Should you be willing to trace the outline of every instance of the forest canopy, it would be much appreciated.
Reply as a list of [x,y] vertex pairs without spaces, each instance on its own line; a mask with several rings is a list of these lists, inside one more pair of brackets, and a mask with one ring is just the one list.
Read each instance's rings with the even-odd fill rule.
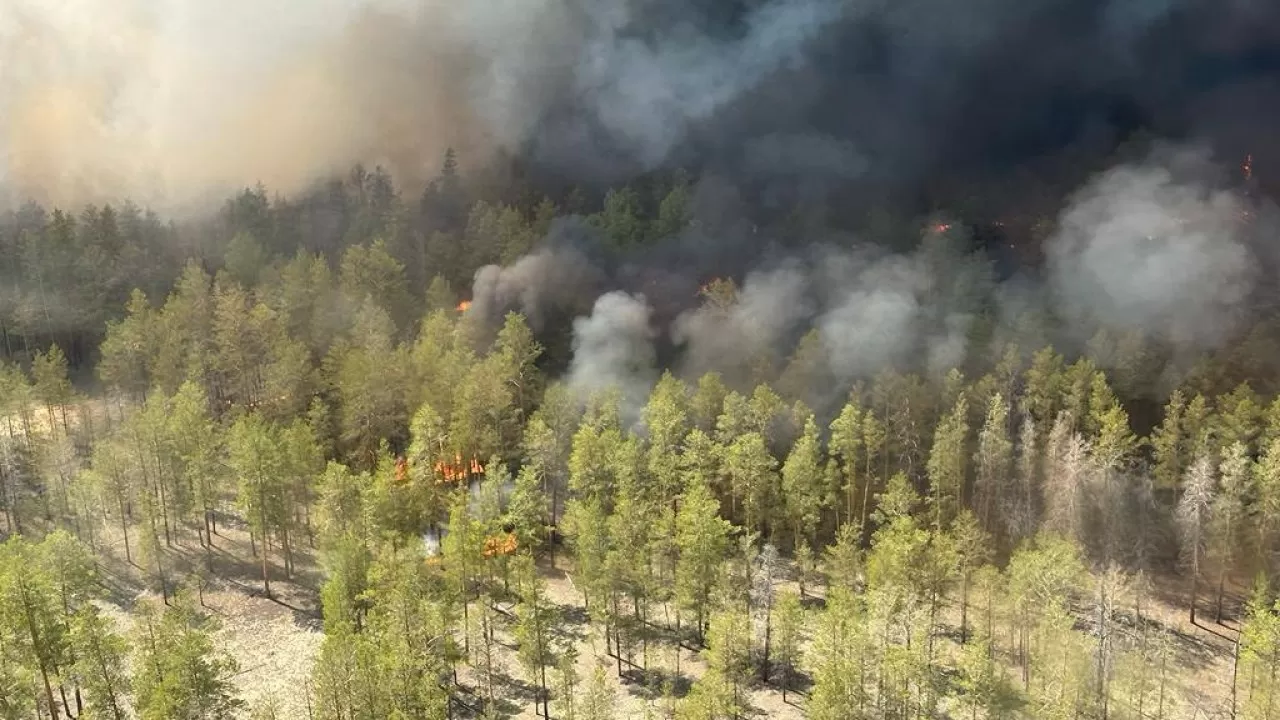
[[0,624],[0,720],[350,720],[488,718],[846,719],[1276,720],[1280,714],[1280,268],[1269,170],[1275,10],[1262,3],[989,2],[981,11],[937,0],[882,5],[821,0],[463,3],[334,0],[286,12],[241,0],[181,8],[87,0],[79,10],[21,0],[0,12],[0,64],[21,35],[22,72],[0,72]]

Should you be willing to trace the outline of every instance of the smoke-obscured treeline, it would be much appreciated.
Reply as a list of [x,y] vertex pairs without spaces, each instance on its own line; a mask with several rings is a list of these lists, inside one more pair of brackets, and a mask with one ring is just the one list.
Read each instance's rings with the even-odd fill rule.
[[[1194,371],[1220,388],[1246,378],[1269,390],[1273,372],[1245,365],[1267,358],[1274,287],[1265,279],[1278,258],[1267,239],[1276,224],[1270,204],[1221,158],[1144,144],[1123,149],[1079,187],[1043,187],[1041,205],[927,211],[930,203],[868,208],[836,193],[809,197],[799,188],[738,182],[710,171],[695,178],[679,170],[650,173],[622,186],[592,190],[522,174],[517,165],[464,173],[451,150],[425,191],[398,187],[385,171],[361,168],[288,198],[261,186],[239,192],[207,219],[172,221],[131,204],[48,209],[33,203],[0,216],[1,327],[5,357],[27,364],[36,352],[56,342],[77,371],[91,367],[108,321],[123,318],[132,290],[141,291],[150,307],[159,308],[189,264],[238,282],[278,312],[292,285],[323,282],[317,271],[334,282],[325,315],[332,327],[299,337],[317,359],[368,291],[392,317],[400,340],[410,337],[425,309],[467,300],[490,326],[507,310],[523,311],[550,352],[549,362],[561,371],[570,365],[573,317],[589,315],[597,296],[623,290],[645,307],[644,329],[620,330],[603,318],[598,325],[613,341],[630,331],[656,354],[652,367],[681,367],[688,375],[715,367],[738,381],[777,373],[797,350],[824,354],[809,383],[841,388],[908,361],[935,375],[953,365],[972,370],[992,364],[1002,342],[1055,343],[1071,356],[1087,353],[1105,367],[1146,363],[1121,393],[1133,400],[1157,398]],[[722,324],[697,311],[706,289],[720,279],[740,286]],[[613,372],[586,357],[584,371]]]

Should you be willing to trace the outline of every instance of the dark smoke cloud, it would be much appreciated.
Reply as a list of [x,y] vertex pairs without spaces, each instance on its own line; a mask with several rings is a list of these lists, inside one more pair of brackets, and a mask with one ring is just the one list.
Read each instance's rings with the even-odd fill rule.
[[584,302],[589,304],[604,285],[604,273],[588,257],[582,247],[594,242],[595,232],[578,217],[559,218],[554,222],[544,246],[507,267],[492,265],[482,267],[476,273],[472,290],[472,314],[491,323],[500,323],[502,315],[511,310],[521,311],[535,330],[541,330],[549,317],[560,312],[571,312]]
[[721,163],[825,183],[861,180],[883,192],[917,193],[926,186],[964,184],[1069,148],[1100,153],[1137,125],[1168,135],[1201,135],[1232,145],[1269,136],[1265,111],[1244,121],[1219,110],[1213,98],[1238,96],[1230,88],[1249,87],[1250,108],[1274,111],[1280,94],[1274,83],[1253,82],[1274,71],[1278,7],[1262,0],[1171,0],[1137,4],[1129,0],[910,0],[892,3],[852,3],[835,0],[497,0],[482,3],[443,0],[11,0],[0,5],[0,193],[7,202],[28,196],[65,203],[126,195],[161,208],[195,207],[259,180],[286,194],[356,161],[385,164],[410,185],[432,173],[445,146],[456,145],[473,168],[496,150],[514,152],[574,177],[616,180],[670,162]]

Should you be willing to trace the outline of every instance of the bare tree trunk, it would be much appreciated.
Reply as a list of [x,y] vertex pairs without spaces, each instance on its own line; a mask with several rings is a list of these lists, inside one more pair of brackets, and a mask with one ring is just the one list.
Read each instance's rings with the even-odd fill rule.
[[1239,662],[1240,638],[1238,634],[1236,640],[1233,646],[1233,662],[1231,688],[1230,703],[1230,717],[1234,720],[1237,714],[1238,669]]
[[1196,623],[1196,608],[1198,589],[1198,567],[1192,570],[1192,584],[1189,607],[1189,623],[1194,626]]
[[1219,581],[1217,586],[1217,590],[1215,614],[1215,622],[1221,626],[1223,618],[1223,601],[1227,569],[1225,561],[1219,572]]
[[126,509],[123,497],[118,498],[120,513],[120,520],[126,554],[126,559],[129,564],[133,564],[128,530]]

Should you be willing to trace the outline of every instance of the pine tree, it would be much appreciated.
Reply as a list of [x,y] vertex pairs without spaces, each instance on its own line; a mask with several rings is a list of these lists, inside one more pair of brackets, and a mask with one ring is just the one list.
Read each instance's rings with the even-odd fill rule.
[[811,540],[816,537],[820,515],[824,502],[823,476],[820,464],[821,460],[817,425],[811,415],[806,418],[800,437],[796,441],[782,468],[782,480],[783,498],[794,535],[795,547],[803,540]]
[[616,716],[616,693],[602,665],[596,664],[592,671],[578,708],[577,720],[613,720]]
[[741,503],[743,524],[750,531],[764,533],[769,517],[773,492],[775,488],[777,462],[769,452],[762,433],[749,431],[736,437],[724,450],[722,471],[727,478],[735,503]]
[[238,502],[250,522],[251,530],[261,543],[260,554],[264,594],[271,596],[269,562],[272,535],[278,533],[287,513],[282,476],[278,429],[269,425],[257,414],[244,415],[232,426],[228,439],[229,462],[239,481]]
[[966,480],[966,441],[968,432],[967,419],[967,401],[961,398],[943,420],[938,425],[928,463],[928,472],[935,531],[939,531],[948,526],[958,511],[965,503],[964,493]]
[[778,597],[773,611],[772,654],[774,663],[780,671],[778,682],[782,695],[783,702],[787,702],[787,694],[793,673],[799,664],[801,647],[805,639],[805,618],[799,594],[791,592],[782,592]]
[[533,682],[539,686],[543,717],[550,718],[549,689],[546,669],[556,663],[551,647],[552,634],[557,621],[553,608],[545,598],[541,580],[537,575],[531,556],[523,555],[519,559],[516,571],[520,602],[517,609],[517,620],[515,636],[519,645],[519,661]]
[[709,615],[711,596],[717,570],[724,561],[729,545],[730,524],[719,516],[719,504],[700,477],[690,476],[676,516],[676,545],[679,552],[675,575],[675,591],[677,602],[682,610],[693,614],[697,639],[702,640]]
[[1260,569],[1270,575],[1274,575],[1277,559],[1277,541],[1280,537],[1280,438],[1276,438],[1267,446],[1253,473],[1254,484],[1251,495],[1254,499],[1252,506],[1254,515],[1253,522]]
[[837,529],[835,542],[824,550],[822,560],[823,568],[828,588],[839,587],[851,592],[855,591],[862,585],[863,561],[861,543],[862,529],[857,523],[846,523]]
[[1210,550],[1219,571],[1215,607],[1216,622],[1221,623],[1223,618],[1223,600],[1226,578],[1233,565],[1245,508],[1246,496],[1250,488],[1253,467],[1243,442],[1237,442],[1225,449],[1223,459],[1219,469],[1220,490],[1214,498],[1210,508]]
[[956,666],[960,676],[959,684],[963,694],[961,702],[970,708],[974,719],[980,714],[988,720],[1009,720],[1015,717],[1024,700],[1017,687],[1010,682],[1004,668],[999,664],[992,638],[986,635],[980,634],[963,648]]
[[[833,489],[831,501],[837,512],[837,523],[840,523],[840,509],[843,504],[846,521],[861,517],[856,507],[859,497],[857,485],[861,476],[864,484],[868,481],[861,474],[860,464],[862,459],[864,437],[862,425],[863,415],[859,406],[852,400],[842,408],[839,415],[830,425],[829,451],[840,467],[841,486]],[[839,489],[839,496],[833,491]]]
[[[748,707],[747,686],[751,673],[751,629],[749,616],[740,610],[731,608],[720,611],[712,617],[707,638],[708,646],[705,656],[708,668],[707,675],[715,686],[724,688],[723,705],[727,715],[734,718],[741,717]],[[705,676],[701,682],[708,682]]]
[[813,642],[806,654],[806,665],[814,681],[807,705],[809,716],[815,720],[846,720],[862,717],[876,710],[872,706],[874,698],[872,681],[876,670],[875,644],[870,634],[867,615],[859,597],[842,589],[834,589],[827,597],[828,604],[818,620],[813,637]]
[[1152,434],[1151,443],[1155,464],[1153,472],[1158,488],[1166,489],[1178,489],[1187,461],[1187,442],[1184,434],[1183,419],[1187,401],[1180,390],[1175,390],[1165,407],[1162,422]]
[[0,545],[0,628],[6,629],[5,652],[13,654],[39,687],[40,696],[36,704],[54,720],[58,720],[60,713],[53,689],[59,685],[59,665],[64,637],[62,614],[56,585],[39,560],[39,548],[17,535]]
[[53,344],[46,352],[36,354],[32,362],[31,370],[36,398],[45,404],[51,431],[60,425],[64,433],[70,433],[67,419],[66,406],[72,401],[73,389],[68,376],[68,362],[63,352],[57,344]]
[[233,659],[217,650],[211,638],[212,621],[197,614],[182,602],[162,612],[153,607],[144,608],[133,645],[137,653],[133,666],[133,692],[137,716],[141,720],[166,720],[179,717],[197,720],[214,720],[231,716],[243,703],[234,696],[230,676],[238,668]]
[[982,527],[989,533],[995,533],[997,519],[996,506],[1011,490],[1009,481],[1011,469],[1013,446],[1008,435],[1008,405],[1001,395],[997,394],[990,399],[985,420],[978,439],[979,443],[975,461],[976,468],[975,489],[975,504]]
[[1242,716],[1247,720],[1274,720],[1280,716],[1280,602],[1269,604],[1267,594],[1263,592],[1255,592],[1248,605],[1246,618],[1240,633],[1237,677],[1244,681],[1247,696]]
[[107,619],[92,605],[85,605],[76,614],[70,635],[70,642],[74,652],[75,660],[72,672],[78,685],[86,690],[86,711],[90,716],[113,720],[124,720],[128,711],[129,678],[126,672],[126,660],[129,648],[125,640],[113,632]]

